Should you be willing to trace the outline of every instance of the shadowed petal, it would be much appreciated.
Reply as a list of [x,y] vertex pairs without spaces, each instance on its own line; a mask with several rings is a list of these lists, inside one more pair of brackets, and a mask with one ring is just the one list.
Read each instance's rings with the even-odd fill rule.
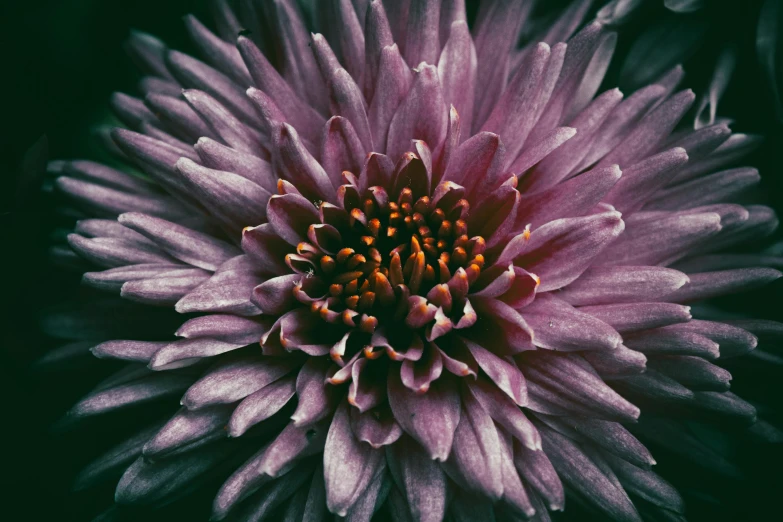
[[547,455],[540,447],[534,450],[515,442],[514,447],[514,463],[520,475],[533,491],[537,492],[546,502],[549,509],[555,511],[563,511],[565,502],[565,495],[563,485],[559,477]]
[[183,158],[176,163],[177,170],[182,176],[194,196],[225,226],[236,234],[245,226],[253,226],[266,221],[266,203],[271,196],[268,192],[254,183],[236,174],[216,171],[203,167],[188,159]]
[[119,504],[153,504],[164,499],[169,495],[173,495],[180,491],[192,486],[194,481],[202,475],[225,460],[229,454],[225,445],[212,445],[195,452],[191,452],[158,462],[150,462],[141,457],[132,464],[125,472],[118,484],[115,493],[115,501]]
[[566,437],[550,429],[543,429],[542,436],[545,451],[552,461],[559,474],[568,485],[573,488],[588,502],[613,520],[641,522],[641,519],[634,506],[623,489],[617,484],[617,480],[610,470],[600,467],[573,442]]
[[488,334],[491,338],[501,341],[488,344],[486,346],[492,346],[495,353],[499,355],[512,355],[527,350],[535,349],[533,342],[533,332],[519,313],[508,305],[498,300],[478,297],[473,297],[472,301],[480,319],[479,323],[485,325],[483,329],[479,326],[477,334],[480,338]]
[[375,449],[395,443],[401,436],[403,432],[399,424],[395,421],[390,409],[386,406],[379,406],[371,410],[362,412],[357,409],[351,409],[351,428],[356,438],[371,445]]
[[406,436],[396,443],[387,448],[387,460],[393,479],[404,495],[414,521],[419,522],[438,522],[442,520],[445,512],[447,488],[446,477],[438,463],[430,459],[428,454],[412,439]]
[[286,405],[295,394],[295,379],[291,377],[281,379],[259,390],[242,400],[234,410],[228,422],[228,435],[232,437],[238,437],[242,435],[251,427],[267,419],[279,411],[282,407]]
[[224,428],[231,413],[231,407],[219,406],[193,412],[183,408],[168,421],[144,446],[142,455],[151,460],[155,460],[185,451],[227,436]]

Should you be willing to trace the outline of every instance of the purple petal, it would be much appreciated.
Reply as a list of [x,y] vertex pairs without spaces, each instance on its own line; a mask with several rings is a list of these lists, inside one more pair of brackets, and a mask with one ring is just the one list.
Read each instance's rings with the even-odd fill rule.
[[176,165],[178,171],[196,199],[209,210],[212,215],[231,231],[237,234],[246,226],[253,226],[264,222],[266,217],[266,202],[270,199],[270,195],[267,191],[243,177],[229,172],[221,172],[203,167],[188,159],[182,158]]
[[75,417],[84,417],[103,413],[134,405],[140,404],[161,398],[168,397],[180,393],[192,383],[192,378],[179,375],[151,375],[134,380],[93,392],[74,405],[68,414]]
[[212,468],[225,461],[228,455],[226,446],[215,445],[157,462],[150,462],[141,457],[134,462],[125,472],[119,482],[115,494],[115,502],[119,504],[151,504],[158,503],[170,494],[175,494],[193,486],[195,481]]
[[228,422],[228,435],[232,437],[238,437],[244,434],[248,429],[272,416],[288,403],[295,394],[295,381],[293,377],[280,379],[259,390],[242,400],[233,411]]
[[610,470],[601,468],[582,451],[576,444],[566,437],[550,429],[542,430],[544,448],[562,479],[571,487],[578,491],[590,505],[600,509],[603,514],[612,519],[627,521],[642,521],[636,509]]
[[221,314],[199,316],[187,321],[174,333],[179,337],[194,339],[207,337],[225,342],[250,344],[258,341],[268,329],[271,321],[268,319],[264,320],[252,319],[233,315]]
[[329,81],[330,97],[330,106],[333,114],[345,117],[352,125],[365,151],[374,150],[370,124],[363,97],[360,89],[345,69],[340,68],[334,71]]
[[611,326],[579,310],[574,308],[551,293],[538,295],[532,304],[521,310],[522,315],[533,330],[535,345],[545,348],[562,351],[604,350],[613,350],[621,344],[622,338]]
[[306,427],[324,418],[332,412],[334,405],[331,386],[327,386],[325,382],[329,372],[331,364],[326,358],[309,358],[302,367],[297,377],[296,384],[296,392],[298,399],[298,404],[296,410],[291,418],[296,427]]
[[607,167],[593,169],[548,189],[531,195],[523,194],[516,220],[518,227],[530,224],[533,229],[557,218],[576,217],[585,215],[600,202],[620,178],[622,174],[618,166],[614,165]]
[[339,116],[334,116],[327,121],[321,144],[321,162],[335,189],[342,184],[342,171],[348,171],[358,175],[365,160],[366,152],[349,120]]
[[502,455],[498,435],[491,418],[478,401],[467,393],[462,396],[462,410],[459,424],[454,434],[454,444],[449,458],[444,465],[444,469],[457,483],[496,501],[502,495],[503,489],[501,462]]
[[381,54],[385,47],[392,45],[394,41],[382,1],[373,1],[368,4],[364,23],[365,45],[365,61],[363,90],[365,99],[370,103],[373,99],[376,87],[376,82],[379,74]]
[[253,293],[251,299],[255,305],[259,307],[263,314],[272,315],[280,315],[292,309],[296,304],[293,292],[293,287],[302,280],[303,276],[296,274],[288,274],[267,280],[253,289]]
[[542,280],[537,292],[543,292],[560,288],[573,281],[587,269],[594,258],[611,242],[620,235],[624,228],[624,224],[618,212],[608,212],[585,217],[560,219],[549,223],[533,231],[523,253],[514,259],[514,263],[537,275]]
[[598,166],[605,166],[613,164],[619,164],[624,169],[642,159],[655,149],[669,134],[692,104],[695,98],[694,92],[687,90],[678,93],[667,100],[648,113],[613,151],[609,153],[599,162]]
[[425,65],[419,71],[407,95],[397,109],[390,123],[387,144],[387,154],[392,158],[398,157],[409,149],[411,138],[423,140],[433,151],[439,146],[445,137],[447,124],[447,112],[436,68],[430,65]]
[[466,339],[462,340],[483,371],[492,381],[496,386],[510,397],[518,406],[525,406],[527,402],[525,382],[524,377],[515,364],[511,361],[499,357],[483,347]]
[[514,447],[514,463],[520,475],[532,490],[536,492],[546,500],[549,509],[555,511],[563,510],[565,502],[565,493],[560,479],[546,453],[541,448],[534,450],[516,443]]
[[[525,376],[528,381],[528,389],[531,395],[540,396],[566,410],[579,415],[587,415],[598,418],[628,422],[633,422],[638,418],[640,410],[613,390],[577,355],[565,355],[538,350],[533,352],[527,352],[521,359],[520,364],[525,370]],[[536,409],[531,399],[531,409]]]
[[507,430],[527,447],[533,450],[540,450],[541,441],[536,429],[510,397],[493,384],[484,379],[478,379],[475,384],[469,384],[469,390],[494,420]]
[[447,478],[438,463],[434,462],[418,443],[407,436],[387,448],[387,460],[391,474],[404,496],[413,520],[421,522],[439,522],[444,518],[447,492]]
[[350,427],[349,413],[349,406],[344,402],[338,409],[329,429],[324,450],[324,475],[326,490],[326,502],[330,511],[344,517],[348,510],[369,485],[375,474],[379,471],[383,461],[383,453],[356,439]]
[[783,275],[780,271],[769,268],[743,268],[741,269],[698,273],[689,275],[690,282],[678,290],[665,297],[665,301],[682,302],[687,302],[712,298],[718,296],[751,290],[770,283],[778,279]]
[[477,66],[476,50],[471,37],[466,20],[460,20],[454,22],[449,28],[448,38],[440,54],[437,64],[439,76],[443,87],[444,99],[449,104],[462,116],[462,124],[470,130],[474,104]]
[[97,345],[90,349],[93,355],[99,358],[109,358],[135,362],[148,363],[156,351],[170,343],[165,341],[160,342],[122,340],[116,340],[114,341],[108,341]]
[[212,277],[184,297],[176,304],[175,308],[179,313],[204,312],[230,313],[242,316],[251,316],[260,314],[259,310],[249,299],[253,288],[262,281],[253,271],[246,256],[238,256],[222,264]]
[[498,135],[487,132],[481,132],[462,143],[453,154],[442,180],[451,182],[462,186],[469,195],[475,188],[482,194],[494,188],[499,184],[504,158],[505,150]]
[[289,271],[284,261],[285,255],[293,251],[289,244],[278,236],[270,224],[264,224],[254,227],[247,227],[242,230],[242,249],[259,269],[262,272],[279,275]]
[[523,351],[535,349],[533,342],[533,332],[519,313],[508,305],[498,300],[474,297],[472,301],[482,324],[487,325],[486,330],[492,333],[492,338],[497,342],[486,344],[493,347],[496,355],[513,355]]
[[688,282],[688,276],[678,271],[661,267],[633,266],[599,266],[588,269],[574,282],[561,290],[558,296],[574,306],[607,304],[625,302],[653,301],[678,289]]
[[273,358],[269,357],[253,358],[242,356],[222,361],[204,376],[191,386],[182,398],[182,404],[192,410],[216,404],[228,404],[244,398],[287,374],[297,367],[296,358]]
[[412,2],[408,12],[405,46],[404,45],[406,62],[412,66],[417,66],[422,62],[429,64],[435,64],[440,51],[439,27],[440,15],[440,0],[423,0],[418,2]]
[[229,343],[207,338],[189,339],[177,341],[168,344],[156,352],[149,362],[149,368],[158,371],[166,370],[193,365],[199,362],[204,358],[211,357],[232,351],[245,346],[245,343]]
[[274,196],[270,198],[267,211],[270,224],[279,237],[294,246],[307,241],[307,230],[310,225],[319,221],[318,212],[310,201],[301,196],[293,194],[288,194],[283,196]]
[[433,459],[445,461],[451,451],[454,433],[460,418],[460,397],[452,380],[441,379],[435,381],[425,395],[419,395],[405,387],[401,382],[399,374],[393,368],[389,370],[388,385],[389,403],[395,418],[402,428],[422,445]]
[[603,379],[612,379],[626,376],[639,374],[645,371],[647,358],[639,352],[627,348],[622,345],[618,348],[609,352],[587,352],[582,355]]
[[588,306],[579,308],[580,311],[590,314],[608,324],[621,333],[631,332],[686,322],[691,319],[690,307],[668,303],[630,303],[628,304],[619,304]]
[[300,129],[310,129],[314,132],[322,126],[324,119],[311,107],[300,98],[296,94],[251,40],[244,36],[240,36],[237,41],[237,46],[256,86],[274,100],[293,125]]
[[[368,110],[368,118],[374,143],[379,152],[390,152],[387,146],[389,126],[399,106],[409,91],[412,80],[410,68],[405,63],[396,44],[385,46],[381,51],[374,96]],[[408,140],[413,135],[407,135]]]
[[396,421],[388,406],[380,406],[368,411],[362,412],[357,409],[351,409],[351,428],[356,438],[362,442],[366,442],[375,449],[395,443],[401,437],[403,433],[402,429]]
[[535,509],[532,505],[521,479],[515,467],[513,457],[513,441],[508,434],[498,430],[500,446],[503,489],[503,501],[511,507],[513,511],[527,518],[531,517],[536,513]]
[[316,160],[307,149],[300,139],[296,130],[286,123],[282,123],[278,128],[273,131],[274,146],[273,157],[273,166],[276,174],[281,178],[294,184],[305,195],[313,200],[334,201],[334,187],[323,167]]
[[153,241],[161,248],[174,257],[199,268],[210,270],[215,270],[224,262],[242,253],[231,245],[208,235],[201,233],[162,219],[138,213],[126,213],[119,216],[118,221],[125,226],[142,234]]
[[204,165],[214,170],[235,173],[251,181],[271,194],[276,190],[276,180],[270,164],[254,155],[241,152],[221,144],[207,137],[200,137],[194,147]]
[[666,186],[676,173],[679,168],[686,164],[689,158],[684,148],[676,147],[624,168],[622,177],[609,192],[604,202],[614,205],[618,211],[629,214],[633,211],[639,210],[650,197],[658,190]]
[[231,407],[219,406],[194,412],[182,408],[144,445],[143,456],[151,460],[155,460],[195,448],[226,436],[224,428],[231,413]]
[[175,51],[169,51],[166,58],[167,64],[174,75],[185,88],[190,88],[203,90],[227,108],[237,117],[249,124],[255,123],[255,113],[250,102],[245,95],[244,90],[223,74],[202,62],[185,54]]

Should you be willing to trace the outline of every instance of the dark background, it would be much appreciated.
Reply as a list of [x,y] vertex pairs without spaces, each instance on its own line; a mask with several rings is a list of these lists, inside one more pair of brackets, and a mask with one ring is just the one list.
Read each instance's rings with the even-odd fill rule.
[[[49,264],[45,251],[56,228],[65,223],[54,210],[56,199],[17,185],[18,167],[25,150],[45,133],[51,158],[101,158],[103,154],[91,130],[98,124],[113,124],[107,101],[111,91],[134,92],[138,76],[121,48],[131,27],[157,35],[174,48],[192,52],[180,16],[194,12],[203,22],[208,20],[205,0],[136,0],[132,2],[96,0],[41,0],[34,2],[2,2],[0,9],[0,44],[2,63],[0,122],[0,205],[2,277],[2,353],[0,359],[0,431],[3,437],[0,479],[0,496],[4,520],[89,520],[111,502],[112,485],[88,493],[72,494],[69,489],[74,473],[106,445],[103,435],[114,426],[92,425],[77,432],[61,432],[50,428],[76,400],[95,384],[106,369],[45,373],[31,369],[31,363],[56,344],[42,333],[39,320],[43,309],[81,291],[76,274],[66,276]],[[766,135],[766,143],[745,162],[759,167],[763,177],[759,198],[783,213],[783,180],[779,172],[781,161],[781,129],[754,54],[754,33],[760,2],[720,2],[708,2],[712,8],[686,18],[710,27],[697,50],[686,62],[686,84],[700,94],[705,90],[717,54],[728,41],[738,46],[740,61],[719,113],[735,119],[734,130]],[[686,493],[690,520],[783,520],[778,496],[783,489],[780,448],[746,447],[745,482],[732,482],[697,471],[664,452],[656,452],[662,474],[676,484],[702,484],[717,492],[724,505],[720,507],[698,494]],[[780,283],[764,289],[722,301],[722,305],[757,316],[781,320]],[[782,398],[779,374],[772,368],[761,371],[739,367],[734,389],[768,400]],[[624,28],[606,85],[615,86],[623,56],[638,28],[670,16],[654,0],[639,21]],[[194,502],[181,503],[145,520],[190,520],[211,498],[200,498]],[[112,419],[112,423],[134,425],[136,418]]]

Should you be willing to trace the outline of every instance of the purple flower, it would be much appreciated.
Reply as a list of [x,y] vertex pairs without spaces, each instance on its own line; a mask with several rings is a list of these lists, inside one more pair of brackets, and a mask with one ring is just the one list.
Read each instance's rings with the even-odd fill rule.
[[[145,428],[89,466],[78,478],[79,488],[121,474],[115,495],[118,504],[158,504],[184,493],[210,475],[224,480],[213,503],[213,519],[322,520],[327,511],[352,521],[367,521],[381,509],[400,521],[547,519],[573,501],[598,511],[602,520],[682,520],[683,502],[676,490],[651,470],[655,462],[641,438],[731,476],[735,465],[691,430],[720,431],[728,424],[771,438],[780,434],[728,388],[731,376],[719,363],[756,348],[756,334],[781,336],[781,324],[750,319],[725,323],[692,316],[690,303],[763,285],[779,277],[779,256],[725,253],[772,233],[778,221],[769,207],[732,203],[760,180],[754,168],[727,168],[755,146],[757,138],[733,132],[711,112],[696,125],[677,127],[696,99],[690,90],[676,91],[684,72],[678,66],[635,92],[599,91],[617,36],[599,22],[584,23],[591,2],[577,1],[518,48],[515,44],[532,5],[526,2],[482,2],[474,26],[468,27],[463,1],[322,1],[303,11],[293,0],[242,3],[236,12],[223,0],[215,1],[216,35],[191,16],[185,22],[205,61],[171,50],[152,36],[134,33],[128,49],[144,70],[144,100],[116,93],[111,106],[129,129],[113,129],[109,146],[129,167],[124,171],[87,161],[52,162],[58,188],[88,215],[68,238],[71,252],[98,268],[83,275],[85,284],[143,305],[172,308],[181,315],[175,339],[159,334],[146,306],[129,308],[114,298],[93,307],[94,318],[134,313],[133,335],[93,345],[92,354],[128,363],[74,406],[69,415],[79,419],[153,401],[182,407],[165,421]],[[325,35],[308,33],[309,19]]]

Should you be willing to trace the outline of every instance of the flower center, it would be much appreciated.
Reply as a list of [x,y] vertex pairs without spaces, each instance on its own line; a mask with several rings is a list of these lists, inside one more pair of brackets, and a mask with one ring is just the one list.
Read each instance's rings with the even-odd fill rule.
[[312,266],[294,292],[297,299],[310,305],[313,312],[332,324],[342,324],[372,334],[380,322],[405,322],[409,328],[421,328],[432,321],[437,313],[448,316],[453,310],[461,318],[463,301],[469,286],[477,279],[484,264],[485,241],[481,236],[469,237],[467,221],[470,205],[456,185],[444,183],[437,187],[432,197],[424,191],[406,186],[396,191],[396,197],[391,197],[383,187],[369,187],[361,196],[356,186],[343,185],[338,194],[345,212],[331,224],[311,225],[308,232],[309,241],[298,244],[297,255],[308,259]]

